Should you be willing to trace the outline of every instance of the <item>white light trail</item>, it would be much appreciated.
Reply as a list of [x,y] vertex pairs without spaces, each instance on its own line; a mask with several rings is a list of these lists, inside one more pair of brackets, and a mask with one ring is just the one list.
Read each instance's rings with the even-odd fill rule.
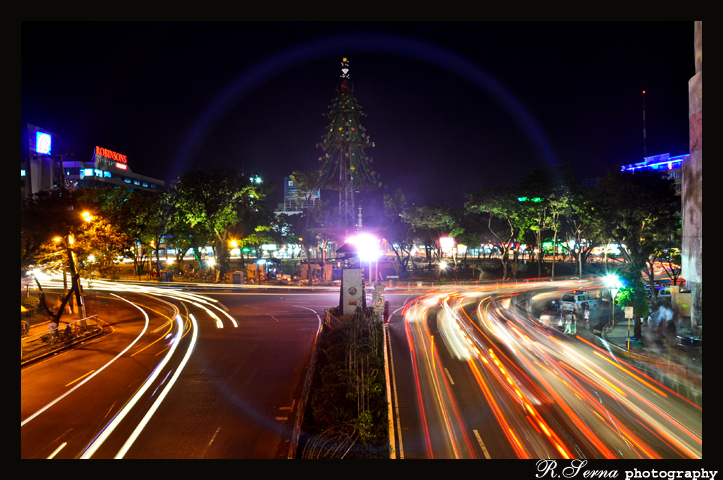
[[[86,459],[90,458],[105,441],[137,402],[158,376],[163,368],[168,362],[178,346],[183,333],[183,323],[179,314],[175,317],[179,328],[171,348],[141,388],[103,430],[99,436],[90,444],[79,458]],[[137,308],[141,308],[133,304]]]
[[[149,318],[145,311],[136,306],[144,314],[146,322],[144,328],[132,343],[92,375],[88,377],[83,381],[70,390],[42,408],[25,420],[21,422],[21,427],[29,422],[67,396],[79,388],[101,372],[128,351],[132,347],[136,344],[145,333],[149,324]],[[118,297],[125,301],[125,299]],[[114,296],[118,295],[113,294]]]
[[[170,381],[166,385],[160,395],[138,425],[132,434],[115,457],[117,459],[122,459],[128,450],[133,444],[164,399],[180,375],[188,361],[197,341],[198,333],[198,326],[194,316],[190,313],[190,317],[193,327],[193,332],[191,342],[182,361],[179,365]],[[182,330],[182,321],[180,316],[176,316],[181,332],[177,338],[177,341],[180,341]]]

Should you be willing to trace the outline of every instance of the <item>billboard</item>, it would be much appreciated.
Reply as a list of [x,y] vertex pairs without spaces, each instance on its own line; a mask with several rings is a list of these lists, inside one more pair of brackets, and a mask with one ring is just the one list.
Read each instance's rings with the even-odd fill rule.
[[93,157],[96,168],[99,168],[112,166],[123,170],[127,170],[127,156],[122,154],[117,153],[108,149],[96,146],[94,150],[94,155]]
[[342,270],[341,293],[341,309],[343,315],[353,315],[357,307],[366,308],[366,300],[364,286],[363,269],[357,268],[346,268]]

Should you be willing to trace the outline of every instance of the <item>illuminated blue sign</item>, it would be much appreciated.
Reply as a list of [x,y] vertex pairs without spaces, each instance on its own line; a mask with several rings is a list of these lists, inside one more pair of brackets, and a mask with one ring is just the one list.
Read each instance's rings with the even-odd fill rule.
[[37,131],[36,134],[36,141],[35,152],[42,154],[50,154],[51,150],[51,135],[49,134]]

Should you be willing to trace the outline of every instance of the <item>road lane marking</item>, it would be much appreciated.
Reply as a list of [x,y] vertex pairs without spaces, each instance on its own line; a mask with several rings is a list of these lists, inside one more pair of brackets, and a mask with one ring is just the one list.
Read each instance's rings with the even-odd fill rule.
[[67,442],[63,442],[48,458],[47,456],[47,459],[51,459],[55,457],[56,454],[60,452],[67,444]]
[[95,372],[95,370],[91,370],[91,371],[71,382],[65,385],[67,387],[80,380],[94,372]]
[[[384,339],[388,344],[389,361],[385,363],[388,370],[392,385],[391,386],[391,390],[393,394],[394,409],[397,425],[398,447],[398,453],[399,459],[404,459],[404,452],[402,436],[402,432],[397,393],[396,378],[394,371],[394,364],[391,339],[388,327],[384,332],[385,334]],[[394,439],[394,433],[393,429],[394,425],[392,420],[390,418],[390,439]],[[384,354],[387,355],[387,345],[385,345]],[[390,388],[388,384],[387,386],[388,392]],[[390,416],[392,415],[390,408]]]
[[[144,315],[145,319],[145,325],[143,329],[133,342],[102,367],[93,374],[64,394],[54,400],[36,412],[25,420],[21,422],[21,427],[22,427],[42,413],[47,410],[98,374],[123,355],[138,342],[145,333],[148,328],[149,320],[147,313],[138,307],[135,307],[140,309]],[[111,293],[114,296],[129,303],[132,303],[115,294]]]
[[451,375],[446,367],[445,366],[444,370],[451,384],[454,385],[454,382],[451,376]]
[[484,454],[487,459],[491,459],[491,458],[479,434],[477,430],[473,430],[474,433]]
[[212,438],[209,442],[207,446],[208,449],[215,439],[217,435],[220,430],[220,427],[218,427],[214,434]]

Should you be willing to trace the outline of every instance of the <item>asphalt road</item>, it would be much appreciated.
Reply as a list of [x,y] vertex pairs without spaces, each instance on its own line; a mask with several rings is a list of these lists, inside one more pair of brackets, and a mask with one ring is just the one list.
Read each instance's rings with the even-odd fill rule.
[[84,343],[79,346],[21,369],[21,458],[77,458],[130,399],[150,375],[168,346],[165,336],[172,332],[174,325],[169,320],[173,311],[169,306],[152,298],[139,298],[148,313],[148,319],[133,305],[107,294],[98,296],[98,309],[102,318],[110,319],[110,311],[113,316],[111,333]]
[[[315,339],[326,308],[338,303],[338,292],[265,291],[225,292],[171,290],[137,286],[123,292],[113,283],[115,295],[98,294],[98,315],[112,325],[114,332],[21,370],[21,458],[203,458],[280,459],[288,456],[301,393]],[[702,454],[702,410],[605,351],[514,313],[513,304],[533,300],[520,290],[475,292],[451,288],[440,293],[384,292],[391,304],[387,351],[390,371],[395,458],[696,458]]]
[[404,318],[393,319],[389,331],[391,349],[398,458],[479,458],[483,459],[514,458],[588,459],[601,458],[642,459],[702,458],[702,408],[610,352],[595,346],[573,333],[566,333],[554,326],[540,324],[527,314],[527,307],[552,287],[559,291],[581,287],[558,282],[544,285],[478,289],[451,286],[404,304]]
[[337,294],[210,294],[185,298],[181,292],[150,292],[144,295],[137,291],[118,293],[122,298],[98,294],[98,315],[112,325],[113,333],[21,369],[21,458],[231,458],[260,459],[287,458],[296,412],[314,341],[325,309],[339,299]]

